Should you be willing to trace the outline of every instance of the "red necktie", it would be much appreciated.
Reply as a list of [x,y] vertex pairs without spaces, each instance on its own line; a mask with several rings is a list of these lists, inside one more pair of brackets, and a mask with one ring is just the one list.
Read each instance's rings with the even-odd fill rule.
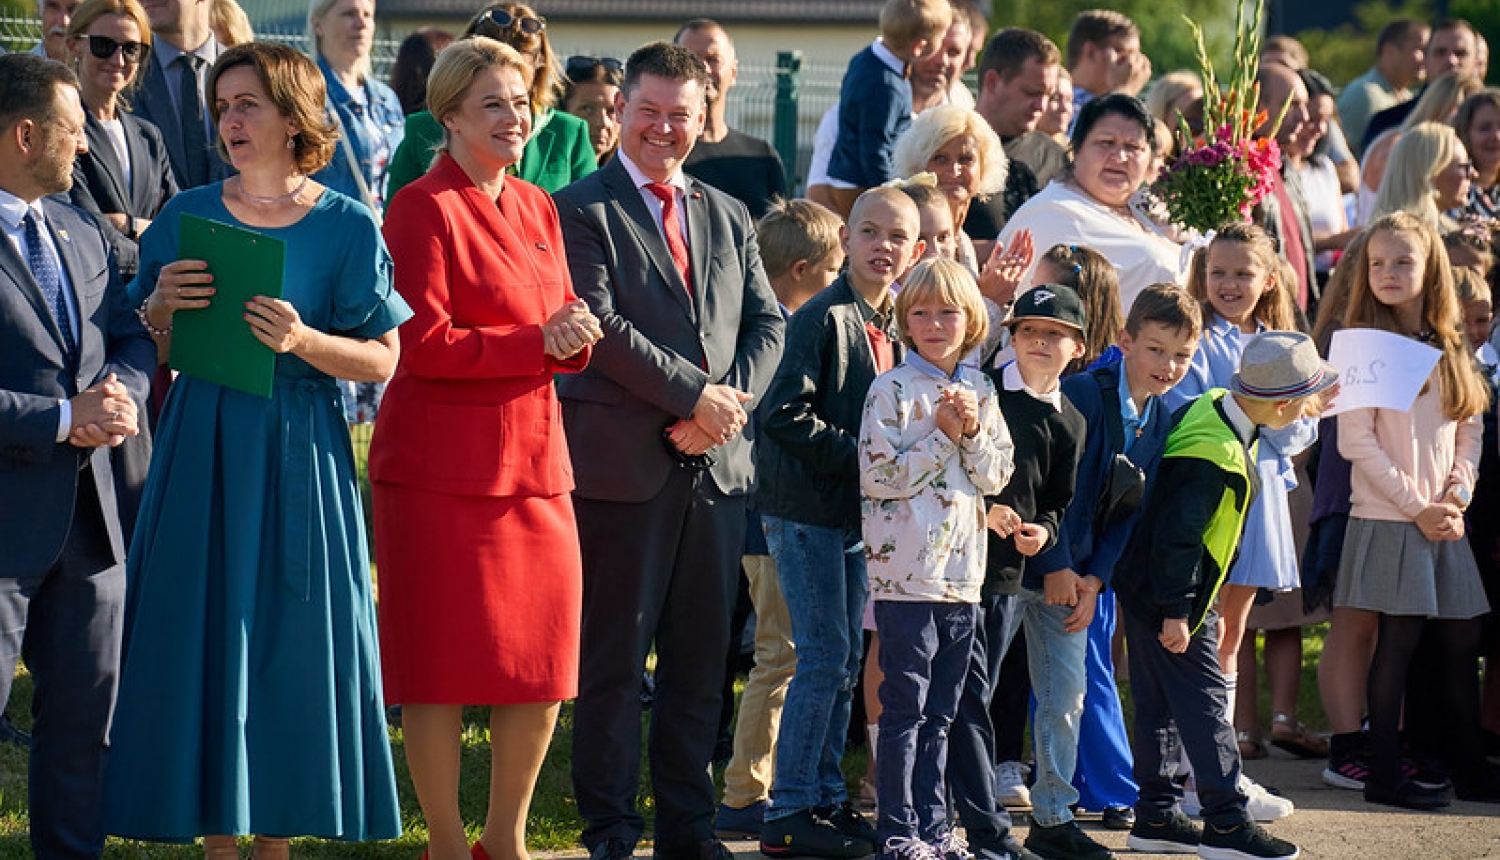
[[673,186],[663,183],[646,183],[645,188],[662,202],[662,224],[670,254],[690,297],[693,292],[689,254],[680,219],[677,213],[677,203],[676,190]]

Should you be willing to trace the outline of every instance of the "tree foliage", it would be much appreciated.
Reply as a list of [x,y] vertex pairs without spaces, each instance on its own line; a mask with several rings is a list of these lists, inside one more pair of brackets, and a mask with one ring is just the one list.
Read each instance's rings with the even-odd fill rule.
[[[1353,19],[1331,30],[1309,30],[1295,34],[1309,52],[1313,67],[1325,74],[1339,87],[1371,68],[1375,59],[1376,38],[1381,28],[1392,20],[1403,17],[1429,21],[1433,14],[1430,0],[1368,0],[1352,8]],[[1493,4],[1495,0],[1477,0]]]
[[1142,50],[1153,62],[1153,77],[1178,69],[1196,69],[1193,36],[1182,21],[1183,14],[1193,19],[1202,29],[1211,56],[1227,58],[1232,48],[1234,4],[1218,0],[1176,0],[1166,3],[1155,0],[1006,0],[993,0],[991,21],[997,26],[1022,26],[1037,30],[1051,38],[1066,55],[1068,30],[1077,14],[1088,9],[1109,8],[1129,16],[1141,29]]

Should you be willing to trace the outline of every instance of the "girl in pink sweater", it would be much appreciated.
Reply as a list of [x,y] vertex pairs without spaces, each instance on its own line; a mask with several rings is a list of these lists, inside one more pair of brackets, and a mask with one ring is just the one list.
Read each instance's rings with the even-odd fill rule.
[[[1445,787],[1420,783],[1403,772],[1399,729],[1407,674],[1413,654],[1428,624],[1443,654],[1445,704],[1454,724],[1454,750],[1479,749],[1476,662],[1479,644],[1479,616],[1489,610],[1475,562],[1464,533],[1464,515],[1475,481],[1482,431],[1479,416],[1488,406],[1488,393],[1458,324],[1460,316],[1448,258],[1436,230],[1410,215],[1396,212],[1371,224],[1365,248],[1347,263],[1358,273],[1344,317],[1345,329],[1375,328],[1415,338],[1442,350],[1442,357],[1409,412],[1370,408],[1352,410],[1339,416],[1339,452],[1352,464],[1352,507],[1334,599],[1335,607],[1376,620],[1379,633],[1369,672],[1370,769],[1363,788],[1367,801],[1416,809],[1433,809],[1449,804]],[[1500,769],[1477,757],[1452,756],[1455,788],[1460,799],[1500,801]]]

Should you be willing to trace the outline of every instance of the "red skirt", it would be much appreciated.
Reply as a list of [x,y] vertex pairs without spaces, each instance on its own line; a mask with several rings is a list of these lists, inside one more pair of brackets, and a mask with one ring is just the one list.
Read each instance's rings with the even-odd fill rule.
[[497,705],[561,701],[577,695],[582,578],[578,533],[570,496],[534,497],[457,496],[379,482],[373,492],[381,652],[385,696],[388,703]]

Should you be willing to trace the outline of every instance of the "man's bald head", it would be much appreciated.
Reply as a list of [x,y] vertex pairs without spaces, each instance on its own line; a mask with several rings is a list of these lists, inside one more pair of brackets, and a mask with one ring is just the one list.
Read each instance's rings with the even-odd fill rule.
[[1286,105],[1286,112],[1275,138],[1283,147],[1295,138],[1307,122],[1309,97],[1305,84],[1297,73],[1286,66],[1276,63],[1264,63],[1259,68],[1256,80],[1260,90],[1258,109],[1266,111],[1268,118],[1266,125],[1256,131],[1264,135]]

